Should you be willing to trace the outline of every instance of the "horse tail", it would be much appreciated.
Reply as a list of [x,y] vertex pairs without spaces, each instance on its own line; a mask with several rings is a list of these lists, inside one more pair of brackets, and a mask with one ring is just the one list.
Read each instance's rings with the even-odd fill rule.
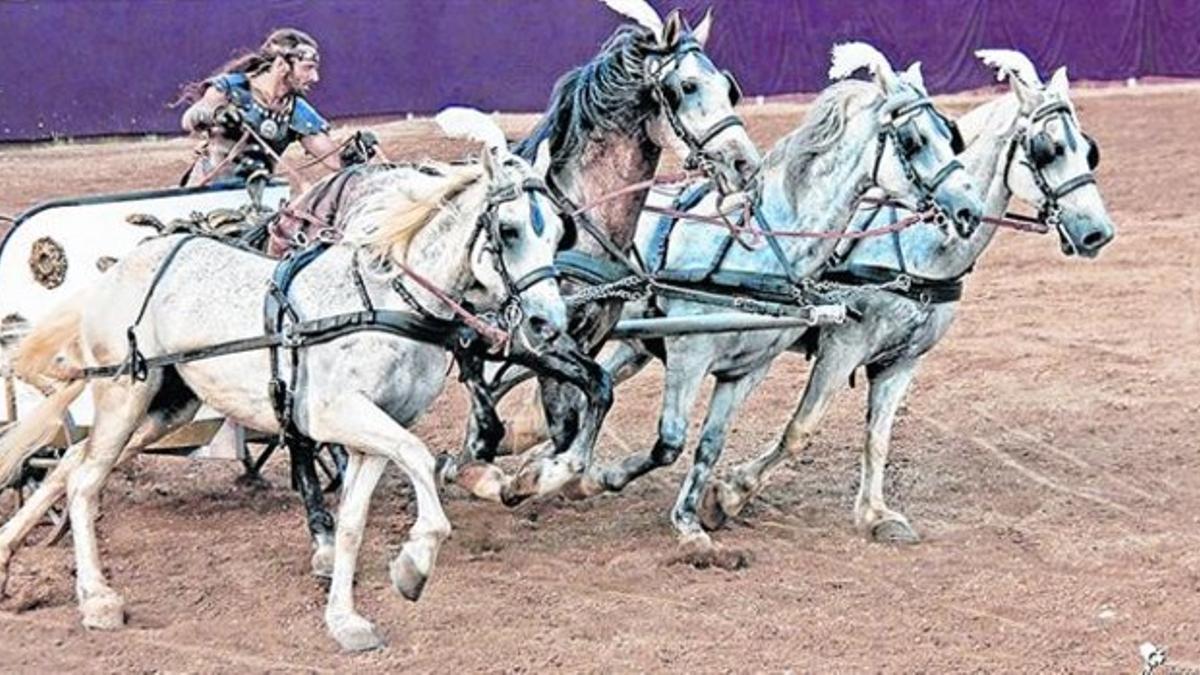
[[80,327],[83,311],[86,304],[86,293],[78,293],[55,309],[50,316],[38,323],[31,332],[18,343],[13,364],[14,373],[25,381],[36,384],[45,381],[47,377],[54,379],[67,379],[55,375],[53,366],[57,357],[65,352],[77,361],[82,361],[80,334]]
[[70,404],[79,397],[87,383],[86,380],[76,380],[50,395],[28,414],[23,416],[14,427],[5,431],[0,437],[0,487],[9,485],[17,478],[25,461],[54,438],[62,424],[62,420]]

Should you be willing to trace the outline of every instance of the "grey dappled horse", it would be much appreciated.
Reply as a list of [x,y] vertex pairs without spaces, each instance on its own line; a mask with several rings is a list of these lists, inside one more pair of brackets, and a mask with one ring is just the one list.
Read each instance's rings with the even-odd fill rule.
[[[889,507],[884,499],[883,482],[895,414],[922,357],[943,338],[958,308],[957,292],[940,299],[921,296],[921,291],[906,294],[865,288],[844,293],[843,299],[862,314],[863,320],[811,330],[804,340],[816,356],[803,397],[783,436],[768,451],[716,482],[704,501],[703,519],[713,527],[739,511],[762,486],[772,466],[807,449],[834,396],[858,367],[865,367],[869,382],[867,437],[862,453],[860,486],[854,509],[854,521],[872,539],[893,542],[915,542],[919,538],[903,514]],[[1114,237],[1114,228],[1092,174],[1099,162],[1099,148],[1082,130],[1070,99],[1065,67],[1058,70],[1045,86],[1024,54],[1005,50],[986,50],[976,53],[1013,86],[1011,92],[970,112],[958,121],[967,145],[960,159],[984,190],[986,216],[1003,216],[1013,196],[1038,208],[1040,219],[1057,230],[1063,253],[1093,257]],[[967,240],[949,239],[928,224],[910,228],[897,235],[863,240],[843,255],[833,274],[882,269],[907,274],[932,293],[941,288],[961,288],[961,283],[993,238],[997,226],[985,223]],[[881,219],[867,227],[887,225]]]
[[[928,98],[918,64],[898,75],[880,52],[861,42],[835,46],[830,76],[837,80],[865,67],[875,76],[872,82],[848,81],[832,84],[812,105],[802,126],[778,142],[762,163],[763,192],[756,206],[771,229],[838,234],[846,229],[865,188],[874,186],[894,198],[917,204],[931,204],[952,217],[958,236],[969,236],[982,213],[982,204],[972,179],[954,159],[952,130]],[[661,345],[666,372],[658,438],[652,451],[626,458],[619,465],[593,471],[580,490],[586,493],[620,489],[643,474],[674,462],[685,446],[689,414],[705,377],[712,374],[716,382],[692,465],[670,515],[683,544],[692,552],[703,556],[716,551],[698,518],[697,507],[722,449],[730,422],[743,401],[765,377],[774,359],[798,339],[804,328],[665,337]],[[837,246],[837,238],[791,238],[778,240],[779,252],[771,244],[754,247],[731,245],[724,230],[684,219],[671,230],[662,269],[686,272],[699,269],[714,279],[717,272],[802,280],[818,272]],[[673,317],[702,315],[725,308],[672,297],[654,298],[653,312]],[[659,242],[659,218],[647,215],[639,227],[638,246],[644,260],[654,259]],[[647,347],[637,345],[618,352],[604,365],[614,374],[647,357]],[[713,206],[704,201],[692,212],[705,213]],[[957,235],[938,229],[939,235],[949,240]]]
[[[586,231],[580,231],[568,254],[611,266],[632,248],[637,218],[647,195],[647,187],[605,200],[601,198],[654,177],[663,150],[671,150],[684,160],[708,167],[726,185],[739,188],[757,169],[760,156],[733,110],[740,94],[732,77],[717,68],[703,50],[712,25],[710,14],[692,31],[674,10],[664,21],[642,0],[617,0],[606,3],[640,23],[619,28],[590,62],[566,74],[555,86],[549,108],[528,138],[515,148],[527,157],[540,143],[549,141],[554,161],[548,181],[571,207],[596,204],[577,218],[610,240],[614,253]],[[587,398],[576,387],[543,377],[538,380],[554,446],[536,456],[512,477],[491,462],[506,430],[494,411],[494,402],[530,375],[527,370],[509,369],[494,385],[479,378],[467,383],[472,392],[474,423],[469,431],[463,465],[447,462],[446,475],[477,496],[510,504],[559,489],[588,466],[599,427],[611,402],[611,383],[597,367],[600,378]],[[569,304],[569,337],[588,353],[597,351],[619,317],[623,301],[618,296]],[[590,285],[565,277],[561,282],[564,296],[583,298]]]

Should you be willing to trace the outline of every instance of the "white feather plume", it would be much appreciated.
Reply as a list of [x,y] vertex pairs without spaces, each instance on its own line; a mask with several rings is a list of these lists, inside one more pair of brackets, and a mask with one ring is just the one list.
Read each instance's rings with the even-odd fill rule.
[[508,146],[503,132],[497,124],[494,119],[478,110],[466,107],[447,107],[437,114],[435,121],[446,136],[453,138],[464,138],[478,141],[483,143],[489,148],[500,148]]
[[599,0],[604,4],[616,12],[631,19],[640,25],[653,31],[655,35],[661,38],[663,33],[663,22],[657,11],[644,0]]
[[851,75],[861,68],[866,68],[874,76],[886,75],[891,76],[895,73],[886,57],[879,50],[864,42],[849,42],[835,45],[831,52],[831,65],[829,71],[829,77],[833,80],[843,79]]
[[975,51],[975,56],[988,66],[997,70],[996,76],[998,81],[1002,81],[1009,75],[1015,76],[1027,85],[1041,87],[1043,84],[1035,66],[1025,54],[1019,51],[1002,49],[983,49]]

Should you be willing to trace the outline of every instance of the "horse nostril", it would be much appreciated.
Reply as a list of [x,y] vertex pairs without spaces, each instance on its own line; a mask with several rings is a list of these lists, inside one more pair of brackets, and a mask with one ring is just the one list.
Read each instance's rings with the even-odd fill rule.
[[1082,246],[1087,249],[1095,249],[1100,247],[1107,243],[1110,238],[1107,234],[1099,230],[1093,230],[1084,236],[1081,243]]
[[559,331],[557,327],[554,323],[543,317],[534,315],[529,318],[529,326],[532,333],[539,338],[546,340],[552,340],[557,336]]
[[749,179],[753,174],[755,170],[752,162],[745,158],[738,158],[733,161],[732,166],[737,175],[744,179]]
[[978,223],[978,219],[974,211],[965,207],[960,209],[956,212],[955,217],[958,222],[973,226]]

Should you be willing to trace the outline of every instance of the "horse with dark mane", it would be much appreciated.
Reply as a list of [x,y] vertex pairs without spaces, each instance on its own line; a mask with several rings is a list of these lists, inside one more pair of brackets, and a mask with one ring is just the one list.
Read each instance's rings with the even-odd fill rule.
[[[741,93],[732,75],[717,68],[704,50],[713,21],[710,13],[692,30],[675,10],[664,21],[644,0],[606,0],[608,4],[639,23],[618,28],[592,60],[564,75],[556,85],[546,112],[529,137],[514,148],[527,157],[542,142],[550,143],[552,164],[548,182],[570,211],[586,208],[575,216],[583,231],[558,259],[562,289],[569,307],[569,334],[558,339],[574,341],[582,354],[595,354],[616,324],[625,300],[623,294],[596,295],[591,287],[596,277],[624,276],[634,272],[628,266],[638,219],[664,150],[676,152],[687,167],[701,168],[728,189],[744,188],[758,169],[759,155],[734,110]],[[515,476],[508,476],[490,461],[499,453],[520,444],[510,425],[506,449],[500,446],[506,427],[495,413],[494,402],[533,373],[515,368],[471,382],[474,418],[460,466],[448,461],[444,474],[478,496],[511,503],[560,489],[590,465],[591,450],[611,400],[611,381],[598,367],[591,392],[550,377],[539,376],[541,400],[554,445],[539,453]]]

